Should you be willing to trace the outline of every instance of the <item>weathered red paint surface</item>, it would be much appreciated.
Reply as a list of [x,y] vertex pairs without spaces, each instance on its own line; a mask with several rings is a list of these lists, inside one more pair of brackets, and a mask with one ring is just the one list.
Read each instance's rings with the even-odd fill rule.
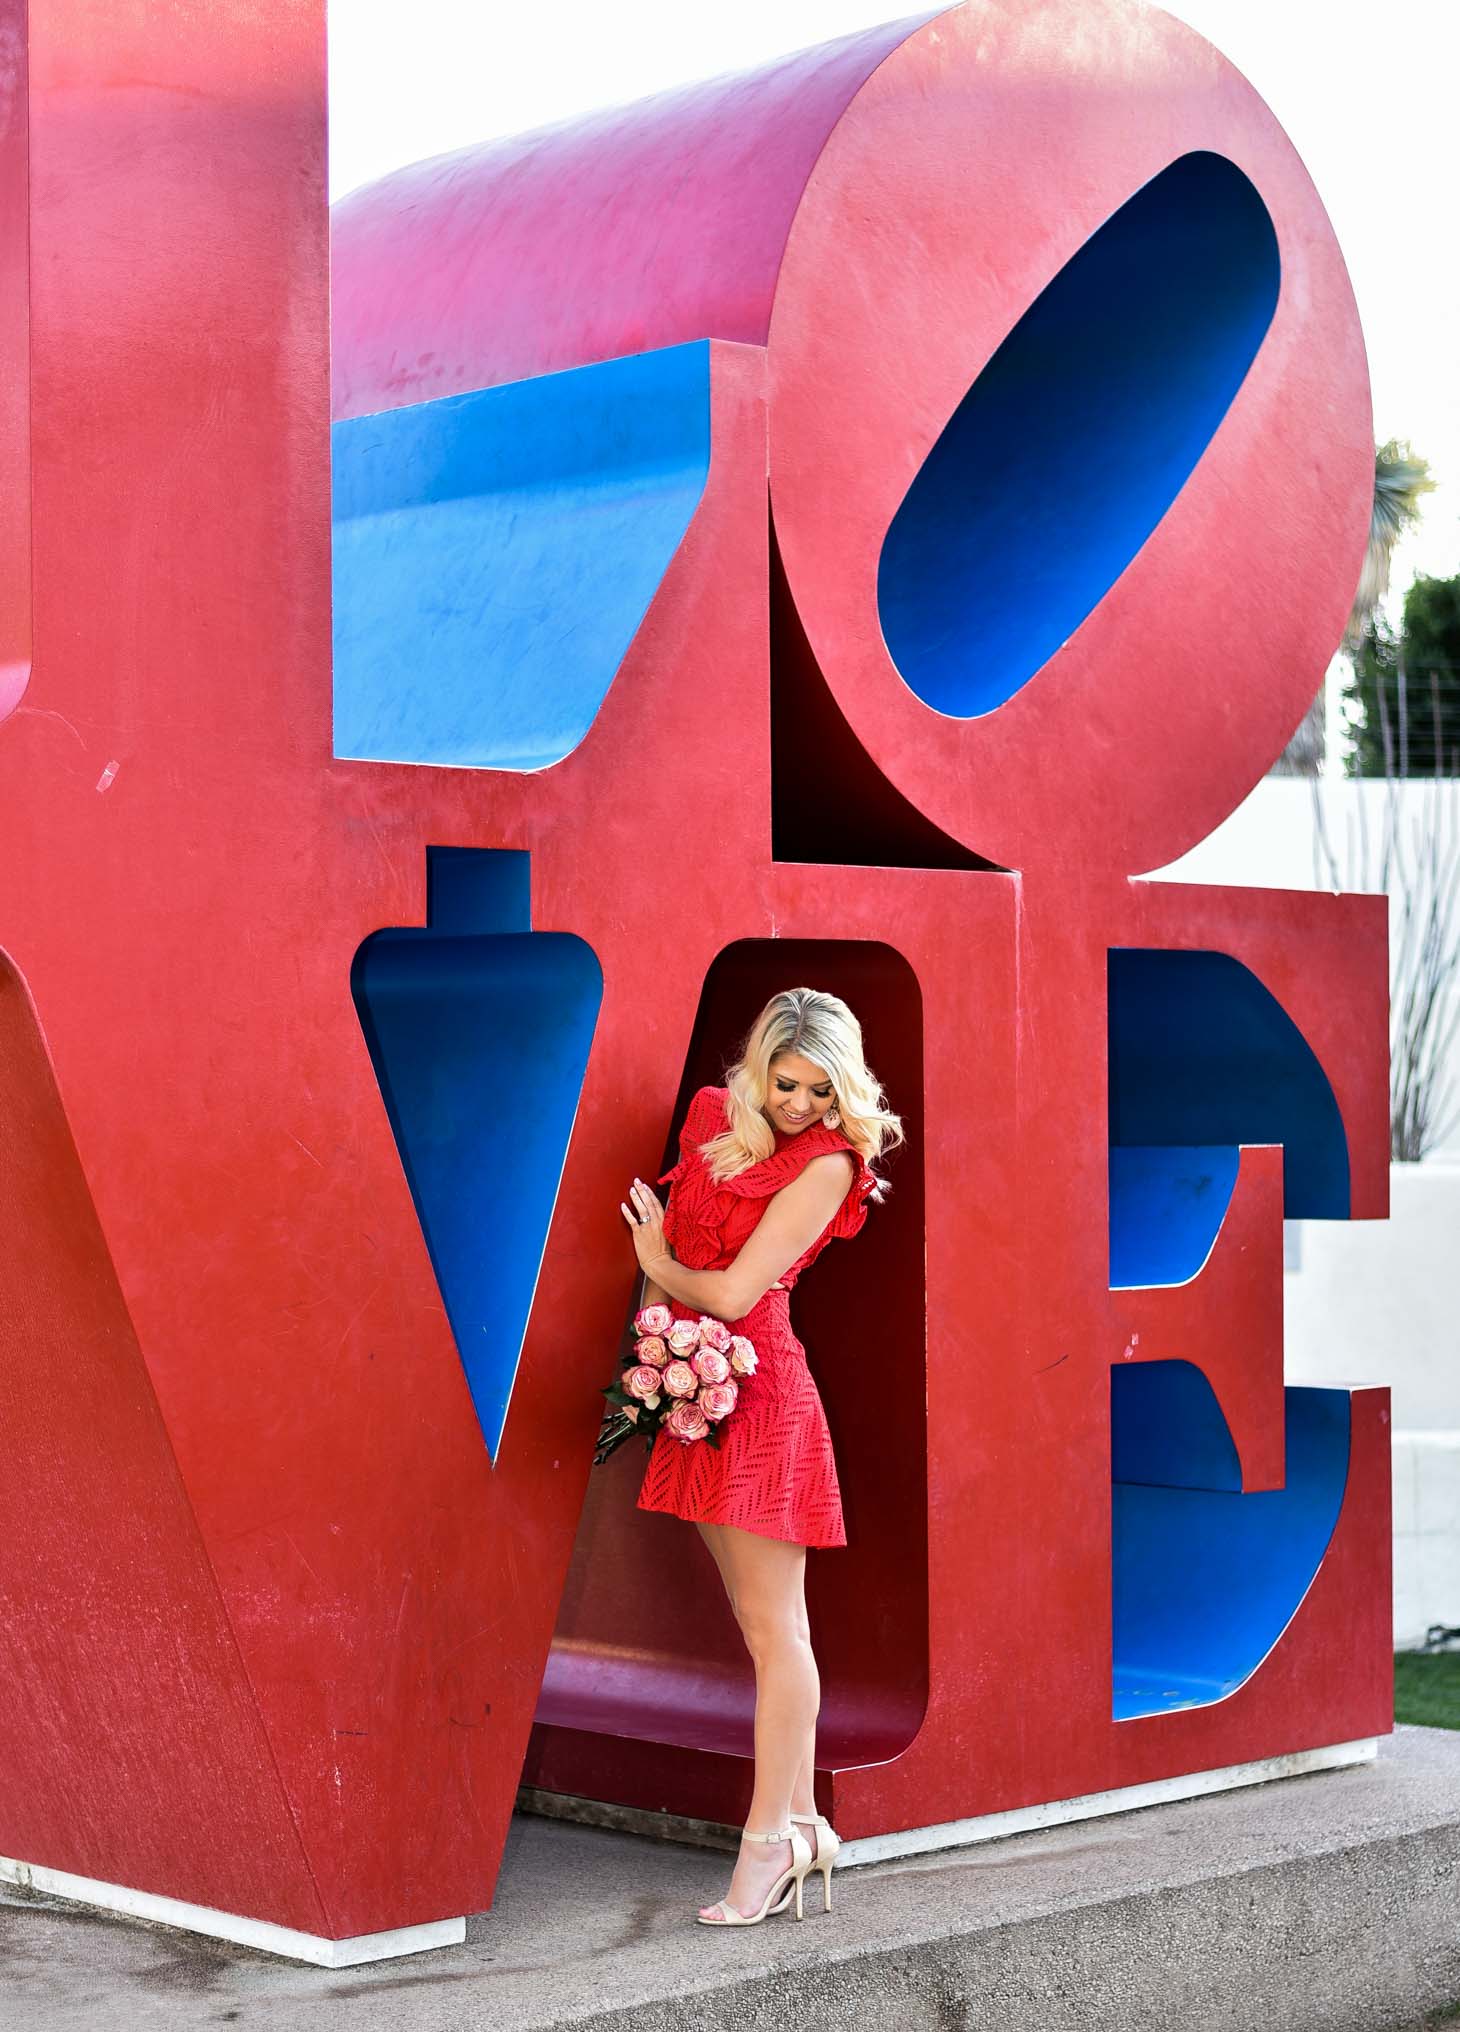
[[0,717],[9,712],[23,693],[29,678],[31,643],[29,363],[29,199],[25,0],[5,0],[0,9]]
[[[1215,946],[1254,969],[1303,1029],[1342,1106],[1359,1217],[1387,1210],[1385,901],[1198,889],[1129,880],[1201,835],[1261,774],[1311,695],[1353,587],[1367,514],[1368,409],[1354,308],[1331,235],[1296,156],[1243,82],[1184,29],[1116,5],[985,6],[635,114],[359,194],[335,221],[337,411],[343,415],[702,334],[714,347],[713,466],[704,501],[589,735],[562,764],[527,776],[335,761],[330,742],[328,348],[322,4],[188,8],[186,36],[138,1],[35,0],[29,11],[31,455],[36,663],[28,693],[0,729],[0,1089],[5,1101],[3,1442],[13,1506],[51,1528],[7,1540],[0,1637],[13,1698],[0,1725],[0,1853],[342,1937],[488,1906],[556,1621],[560,1640],[527,1773],[536,1782],[734,1819],[747,1802],[746,1668],[689,1529],[635,1512],[622,1472],[598,1479],[571,1570],[604,1369],[637,1283],[617,1204],[631,1174],[654,1175],[677,1108],[769,989],[803,977],[848,993],[911,1135],[888,1207],[797,1296],[845,1462],[851,1549],[812,1563],[828,1695],[825,1798],[846,1835],[924,1824],[1369,1734],[1390,1727],[1387,1392],[1357,1392],[1349,1494],[1316,1582],[1260,1673],[1222,1704],[1117,1727],[1109,1720],[1109,1375],[1132,1331],[1190,1324],[1256,1487],[1276,1475],[1272,1178],[1249,1159],[1211,1289],[1235,1310],[1222,1337],[1204,1287],[1135,1297],[1106,1290],[1104,974],[1111,945]],[[985,722],[943,722],[891,670],[875,619],[875,542],[929,444],[1009,322],[1103,215],[1171,155],[1200,145],[1230,152],[1262,190],[1282,243],[1285,296],[1261,354],[1204,460],[1149,543],[1047,672]],[[350,960],[375,928],[423,923],[427,845],[530,849],[533,928],[578,933],[602,962],[605,996],[499,1458],[488,1461],[348,990]],[[771,687],[794,653],[769,613],[766,471],[791,595],[825,684],[805,724],[863,750],[865,865],[771,858]],[[666,777],[735,823],[681,829],[672,856],[642,849]],[[945,830],[921,867],[876,865],[901,793]],[[831,799],[806,748],[776,764],[815,815]],[[517,226],[471,252],[508,188]],[[565,201],[576,186],[614,223],[601,237]],[[656,176],[692,155],[697,168],[670,205]]]

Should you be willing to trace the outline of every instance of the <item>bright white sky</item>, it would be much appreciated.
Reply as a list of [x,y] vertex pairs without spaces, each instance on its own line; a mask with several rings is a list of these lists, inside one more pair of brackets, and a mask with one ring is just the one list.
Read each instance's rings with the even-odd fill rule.
[[[1417,531],[1397,552],[1390,610],[1416,570],[1447,576],[1460,571],[1460,270],[1453,252],[1460,206],[1460,117],[1456,110],[1450,0],[1172,0],[1166,8],[1216,44],[1263,96],[1298,149],[1327,207],[1351,273],[1368,345],[1377,437],[1408,436],[1439,482]],[[331,198],[404,163],[702,77],[742,68],[918,9],[915,0],[600,0],[380,0],[329,0]]]

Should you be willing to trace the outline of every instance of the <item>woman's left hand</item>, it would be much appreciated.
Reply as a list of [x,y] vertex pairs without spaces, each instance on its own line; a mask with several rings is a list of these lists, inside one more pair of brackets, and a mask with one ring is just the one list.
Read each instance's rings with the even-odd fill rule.
[[631,1228],[633,1242],[640,1266],[647,1274],[652,1274],[655,1263],[665,1258],[668,1253],[663,1230],[664,1210],[653,1190],[635,1178],[630,1194],[633,1208],[621,1201],[621,1211]]

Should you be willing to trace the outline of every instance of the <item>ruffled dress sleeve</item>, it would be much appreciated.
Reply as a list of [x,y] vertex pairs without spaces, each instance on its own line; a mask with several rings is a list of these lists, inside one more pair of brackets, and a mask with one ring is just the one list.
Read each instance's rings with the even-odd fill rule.
[[725,1127],[721,1088],[702,1086],[693,1096],[679,1135],[680,1156],[676,1164],[658,1178],[658,1185],[671,1184],[686,1174],[700,1159],[698,1145],[709,1140]]
[[840,1132],[817,1126],[807,1129],[766,1158],[725,1181],[723,1189],[740,1197],[754,1198],[769,1197],[795,1178],[811,1158],[832,1150],[844,1151],[854,1159],[853,1175],[841,1204],[823,1232],[822,1240],[853,1237],[865,1223],[870,1197],[878,1183],[876,1175],[853,1145]]
[[656,1181],[662,1187],[671,1187],[665,1212],[663,1236],[681,1263],[692,1270],[714,1267],[722,1252],[721,1227],[728,1200],[710,1184],[708,1168],[698,1147],[725,1128],[724,1090],[709,1086],[698,1089],[690,1104],[679,1137],[680,1159]]
[[816,1241],[781,1278],[786,1289],[830,1240],[854,1237],[864,1225],[879,1179],[843,1134],[817,1125],[786,1141],[764,1159],[715,1186],[699,1147],[726,1127],[726,1094],[722,1087],[706,1086],[696,1091],[679,1136],[680,1158],[657,1182],[672,1187],[665,1213],[664,1236],[680,1262],[690,1269],[716,1267],[726,1255],[733,1257],[750,1229],[733,1217],[738,1205],[769,1198],[794,1178],[814,1156],[833,1150],[844,1150],[854,1159],[854,1171],[841,1204]]

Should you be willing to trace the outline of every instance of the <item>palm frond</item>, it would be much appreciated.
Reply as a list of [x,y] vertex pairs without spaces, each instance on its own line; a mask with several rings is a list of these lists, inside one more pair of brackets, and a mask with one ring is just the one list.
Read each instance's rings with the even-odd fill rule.
[[1392,438],[1376,448],[1374,493],[1369,537],[1358,584],[1344,635],[1344,646],[1353,650],[1358,644],[1369,621],[1388,590],[1394,549],[1402,535],[1420,518],[1422,497],[1436,486],[1427,460],[1415,454],[1409,441]]

